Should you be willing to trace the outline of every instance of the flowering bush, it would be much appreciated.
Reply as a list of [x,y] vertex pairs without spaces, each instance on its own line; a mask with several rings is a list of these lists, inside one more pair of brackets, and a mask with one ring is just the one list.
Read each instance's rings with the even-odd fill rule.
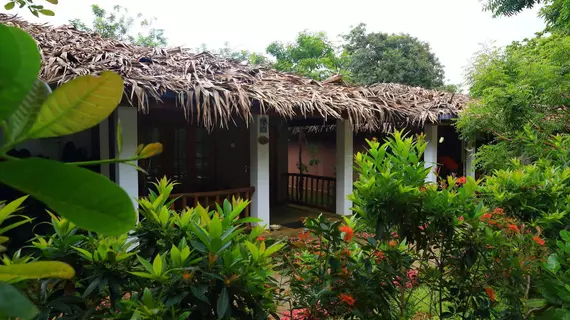
[[290,242],[289,254],[284,257],[285,269],[283,273],[289,280],[290,293],[285,298],[292,308],[285,316],[291,319],[346,319],[355,317],[362,319],[396,319],[406,315],[406,309],[400,309],[399,301],[403,293],[417,284],[417,271],[411,269],[412,260],[405,244],[395,239],[388,241],[377,241],[373,236],[363,240],[356,237],[360,228],[355,217],[337,221],[328,221],[322,215],[315,219],[307,219],[305,223],[306,230]]

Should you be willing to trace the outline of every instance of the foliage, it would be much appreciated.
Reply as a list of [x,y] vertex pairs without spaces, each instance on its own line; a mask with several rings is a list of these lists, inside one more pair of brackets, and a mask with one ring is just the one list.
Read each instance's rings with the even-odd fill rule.
[[[132,43],[140,46],[153,47],[165,46],[167,42],[163,29],[159,29],[152,27],[157,18],[148,19],[143,17],[140,13],[133,17],[128,15],[127,9],[116,4],[110,12],[95,4],[91,5],[93,16],[92,26],[88,27],[85,23],[78,19],[74,19],[69,22],[79,30],[98,33],[105,38],[110,38]],[[145,32],[139,32],[133,36],[133,27],[142,28]]]
[[273,275],[274,262],[272,256],[284,246],[280,243],[267,244],[260,236],[264,228],[258,227],[251,229],[249,235],[245,231],[245,223],[259,221],[252,218],[240,218],[243,210],[249,203],[240,200],[226,201],[211,212],[202,207],[186,208],[179,212],[169,209],[172,201],[168,200],[174,184],[164,178],[156,183],[156,191],[147,198],[140,199],[142,219],[132,235],[108,236],[85,232],[66,219],[52,215],[53,234],[49,236],[37,236],[31,244],[41,252],[39,259],[56,259],[70,263],[77,272],[74,282],[47,280],[39,283],[31,280],[21,284],[21,288],[39,307],[44,318],[61,317],[120,319],[267,319],[276,309],[274,298],[276,284]]
[[294,43],[289,43],[273,42],[266,49],[267,53],[274,57],[276,61],[273,67],[278,70],[287,72],[291,72],[318,80],[324,80],[335,74],[344,73],[344,67],[346,60],[344,56],[339,54],[337,49],[323,32],[313,33],[306,31],[299,33]]
[[521,12],[525,9],[531,8],[545,1],[537,0],[486,0],[484,4],[484,9],[492,12],[496,16],[504,15],[511,16]]
[[422,87],[430,89],[443,86],[444,74],[443,67],[431,50],[430,45],[406,34],[367,33],[365,24],[360,24],[347,34],[343,36],[346,42],[344,46],[345,54],[349,56],[348,68],[353,82],[364,85],[368,85],[376,83],[397,83]]
[[[0,57],[0,120],[3,136],[0,153],[0,182],[30,195],[65,217],[85,228],[107,234],[120,234],[131,229],[137,220],[132,203],[127,193],[107,178],[79,166],[118,162],[132,163],[137,160],[149,157],[161,151],[162,146],[157,143],[139,147],[136,154],[126,159],[112,159],[90,162],[62,163],[55,161],[36,158],[20,159],[12,157],[7,154],[13,147],[30,139],[58,137],[82,131],[95,126],[111,114],[122,97],[123,91],[122,79],[115,73],[105,72],[98,76],[80,76],[52,91],[47,84],[38,79],[41,60],[35,40],[19,28],[0,25],[0,41],[3,45]],[[38,310],[24,306],[31,305],[22,295],[14,295],[14,289],[5,282],[16,282],[24,279],[50,277],[71,278],[74,270],[60,262],[45,262],[25,261],[17,267],[7,266],[0,268],[1,294],[11,296],[10,305],[1,305],[0,313],[28,318]],[[20,206],[24,197],[6,205],[2,210],[3,221]],[[1,229],[2,233],[18,225],[21,221]],[[109,224],[106,220],[111,215],[114,223]],[[119,155],[123,147],[119,136]]]
[[[246,62],[252,65],[260,65],[264,66],[270,64],[270,62],[267,57],[262,54],[257,53],[246,50],[236,50],[231,47],[230,46],[229,42],[224,43],[224,47],[213,51],[222,57],[236,61],[242,63]],[[205,45],[198,51],[208,51]]]
[[[46,8],[41,4],[37,4],[38,0],[10,0],[3,6],[7,10],[12,10],[17,6],[21,9],[25,7],[34,15],[38,18],[40,14],[47,16],[53,16],[56,14],[51,10]],[[58,4],[58,0],[44,0],[47,2],[54,5]]]
[[537,315],[537,319],[544,319],[563,320],[570,312],[570,232],[564,230],[560,232],[560,239],[556,241],[556,246],[553,252],[542,266],[544,272],[541,274],[539,282],[539,290],[542,297],[534,299],[528,301],[529,309],[529,313]]
[[534,154],[527,141],[542,143],[551,139],[557,134],[562,134],[562,141],[568,141],[563,135],[568,132],[569,114],[565,108],[570,102],[570,70],[567,62],[570,58],[570,36],[554,34],[547,37],[539,37],[519,43],[514,43],[503,50],[493,49],[478,56],[470,72],[471,86],[470,93],[476,100],[462,113],[457,125],[464,140],[474,140],[486,142],[484,147],[477,151],[477,165],[486,174],[495,169],[506,169],[510,163],[504,159],[518,158],[525,163],[544,156],[541,154]]
[[411,269],[412,261],[405,244],[397,242],[393,239],[389,241],[377,241],[372,237],[365,239],[358,239],[353,235],[359,231],[359,224],[355,218],[333,221],[328,221],[322,215],[315,219],[307,218],[305,222],[306,229],[290,244],[291,249],[285,259],[286,270],[282,274],[289,279],[290,294],[286,295],[286,301],[291,307],[287,316],[295,320],[294,313],[303,319],[347,319],[356,317],[362,319],[401,319],[400,316],[407,316],[405,308],[399,309],[400,296],[408,295],[406,291],[415,285],[415,271]]
[[419,136],[417,140],[412,137],[408,137],[401,131],[396,131],[387,138],[382,144],[374,139],[371,141],[367,140],[369,147],[366,153],[358,153],[355,157],[355,167],[358,174],[358,179],[354,184],[354,193],[348,197],[353,203],[353,211],[358,215],[363,217],[369,226],[375,228],[377,239],[387,239],[390,235],[390,230],[395,230],[402,236],[409,230],[414,230],[419,220],[417,216],[419,200],[421,195],[420,188],[424,186],[425,179],[431,168],[425,168],[422,156],[427,144],[423,136]]
[[492,12],[495,17],[500,16],[512,16],[517,14],[526,9],[528,9],[540,4],[544,4],[538,15],[545,19],[547,26],[546,30],[548,31],[559,32],[568,34],[570,31],[570,2],[567,0],[485,0],[484,9]]

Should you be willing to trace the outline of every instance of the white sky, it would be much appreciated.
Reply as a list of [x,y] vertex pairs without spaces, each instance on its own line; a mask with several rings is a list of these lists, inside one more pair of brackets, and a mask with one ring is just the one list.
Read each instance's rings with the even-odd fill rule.
[[94,1],[76,0],[60,0],[58,6],[52,6],[57,16],[38,19],[21,9],[17,12],[30,21],[47,22],[56,25],[67,23],[70,19],[79,18],[89,24],[91,20],[90,4],[95,3],[109,9],[115,4],[119,4],[133,13],[141,12],[145,17],[157,17],[156,27],[164,29],[170,46],[199,47],[203,42],[209,48],[220,48],[227,40],[234,49],[246,49],[257,52],[264,52],[267,45],[273,41],[291,42],[301,30],[325,31],[331,39],[339,41],[338,35],[349,31],[350,27],[362,22],[367,24],[369,31],[393,33],[407,33],[429,43],[437,56],[445,67],[447,83],[463,83],[463,70],[482,43],[494,41],[496,45],[505,45],[514,40],[520,40],[533,35],[544,28],[544,23],[537,16],[537,9],[528,10],[514,17],[493,19],[490,12],[483,12],[480,0],[317,0],[288,0],[284,1],[258,0],[124,0],[120,1],[102,0]]

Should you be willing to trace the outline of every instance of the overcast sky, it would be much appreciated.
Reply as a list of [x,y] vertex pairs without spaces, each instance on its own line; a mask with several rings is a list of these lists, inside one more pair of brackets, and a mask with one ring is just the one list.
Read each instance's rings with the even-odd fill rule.
[[91,21],[90,5],[96,3],[105,8],[111,8],[115,4],[120,4],[134,13],[141,12],[145,17],[157,17],[156,26],[164,29],[170,46],[198,47],[204,43],[209,48],[222,47],[227,40],[233,48],[262,52],[269,43],[276,40],[286,42],[293,41],[299,31],[305,30],[326,32],[332,40],[338,41],[338,35],[349,31],[350,27],[362,22],[367,24],[369,31],[393,33],[407,33],[429,43],[437,56],[445,67],[447,82],[456,84],[463,82],[463,70],[482,43],[494,42],[498,45],[505,45],[514,40],[520,40],[533,35],[544,28],[544,23],[537,16],[537,10],[528,10],[517,16],[508,18],[492,18],[491,13],[482,11],[480,0],[287,0],[283,1],[259,0],[129,0],[116,1],[100,0],[95,2],[83,0],[59,0],[59,4],[53,8],[57,16],[39,19],[21,10],[17,11],[31,21],[48,22],[55,25],[63,24],[74,18],[79,18],[87,22]]

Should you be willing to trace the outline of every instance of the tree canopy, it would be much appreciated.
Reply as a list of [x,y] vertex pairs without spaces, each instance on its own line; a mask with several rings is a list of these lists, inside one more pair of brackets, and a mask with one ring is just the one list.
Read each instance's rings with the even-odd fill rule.
[[[140,13],[133,17],[129,15],[127,9],[116,4],[110,12],[95,4],[92,7],[93,19],[92,26],[88,27],[85,23],[78,19],[71,20],[70,23],[80,30],[97,33],[106,38],[111,38],[131,43],[142,46],[151,47],[164,46],[168,43],[163,30],[152,27],[155,19],[144,18]],[[136,27],[142,29],[141,32],[134,33],[133,28]]]
[[538,139],[546,140],[553,135],[570,132],[570,114],[567,109],[570,104],[570,44],[570,35],[554,34],[549,36],[541,36],[521,42],[516,42],[503,49],[493,48],[484,52],[478,56],[470,72],[470,93],[476,100],[461,116],[457,124],[463,137],[468,140],[476,140],[486,142],[479,150],[477,160],[480,168],[487,171],[504,168],[509,165],[505,158],[519,158],[530,160],[538,156],[526,148],[526,145],[519,143],[521,134],[526,135],[530,132]]
[[492,12],[494,16],[512,16],[540,4],[544,4],[540,11],[539,15],[544,18],[547,25],[546,31],[552,31],[566,33],[570,33],[570,0],[484,0],[484,9]]
[[343,56],[339,54],[338,50],[327,37],[325,33],[321,32],[315,33],[304,31],[299,33],[294,43],[273,42],[266,49],[267,53],[275,58],[274,68],[281,71],[292,72],[319,80],[323,80],[337,73],[342,73],[344,68],[345,60]]
[[428,43],[419,40],[407,34],[367,33],[365,24],[360,24],[343,37],[346,41],[344,47],[345,53],[348,57],[348,69],[354,82],[360,84],[367,85],[384,82],[397,83],[428,88],[438,88],[444,85],[444,71],[443,67],[431,49]]

